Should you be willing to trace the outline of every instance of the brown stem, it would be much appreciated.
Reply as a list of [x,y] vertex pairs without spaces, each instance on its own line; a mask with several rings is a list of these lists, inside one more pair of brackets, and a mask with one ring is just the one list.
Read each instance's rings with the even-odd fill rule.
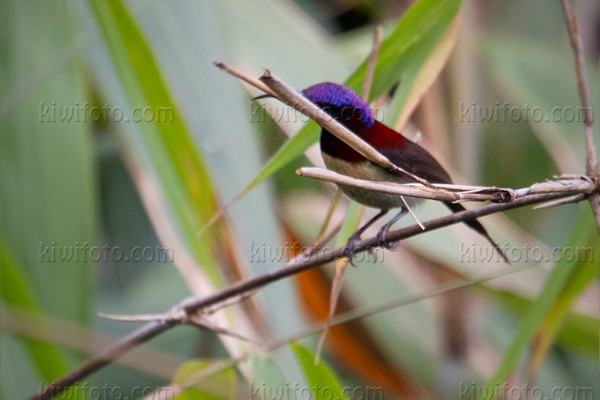
[[372,83],[380,44],[380,39],[382,30],[381,26],[377,25],[374,30],[374,34],[372,48],[369,59],[366,73],[365,74],[365,78],[362,89],[362,97],[364,101],[368,103],[371,90]]
[[[580,37],[576,16],[570,3],[568,0],[561,0],[561,2],[567,25],[571,46],[573,49],[575,61],[575,67],[578,90],[584,113],[584,130],[586,149],[586,175],[592,178],[598,179],[599,175],[598,164],[593,136],[593,118],[586,72],[585,60],[581,36]],[[598,231],[600,232],[600,192],[589,197],[590,205],[594,214]]]

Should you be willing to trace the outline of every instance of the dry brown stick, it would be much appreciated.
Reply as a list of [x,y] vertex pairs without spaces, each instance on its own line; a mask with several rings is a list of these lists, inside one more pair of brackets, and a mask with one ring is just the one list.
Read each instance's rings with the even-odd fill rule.
[[586,195],[581,193],[574,195],[540,204],[532,208],[535,210],[550,208],[562,205],[583,201],[586,199]]
[[409,172],[391,163],[389,159],[380,153],[367,143],[333,118],[316,105],[307,99],[285,83],[273,75],[269,70],[265,70],[264,75],[259,79],[274,92],[281,101],[285,103],[311,118],[322,127],[350,146],[366,158],[371,161],[388,170],[392,170],[426,186],[430,186],[428,181]]
[[[584,112],[584,130],[586,149],[586,175],[592,178],[598,180],[600,175],[598,168],[598,164],[595,146],[593,136],[593,118],[588,85],[582,41],[579,31],[576,16],[570,3],[568,0],[561,0],[561,2],[567,25],[571,46],[573,49],[575,61],[575,69],[579,96]],[[589,197],[590,205],[594,214],[597,228],[600,234],[600,192]]]
[[476,193],[470,193],[462,194],[443,189],[418,185],[402,184],[391,182],[381,182],[361,180],[337,173],[333,171],[320,168],[310,167],[302,167],[295,172],[301,176],[344,185],[358,187],[377,192],[429,199],[451,202],[462,200],[483,201],[498,201],[500,197],[492,193],[486,193],[482,194]]
[[[450,293],[471,286],[478,285],[491,280],[499,278],[534,267],[535,263],[523,266],[513,267],[497,272],[496,271],[483,273],[468,279],[464,278],[453,280],[420,294],[406,296],[373,306],[352,310],[336,316],[332,319],[330,326],[340,325],[357,319],[371,316],[403,306],[411,304],[440,295]],[[186,378],[182,383],[161,388],[158,392],[153,392],[142,400],[171,399],[174,397],[155,397],[164,392],[180,393],[191,388],[219,372],[237,365],[247,360],[253,353],[245,353],[238,357],[214,365]],[[324,330],[328,326],[323,322],[318,322],[298,333],[274,341],[265,346],[264,351],[273,351],[286,345]]]
[[260,90],[261,90],[275,98],[279,97],[268,87],[264,83],[224,63],[215,60],[212,64],[221,70],[244,81]]
[[362,90],[362,99],[368,103],[376,64],[377,57],[378,55],[382,30],[381,26],[377,25],[374,29],[374,32],[372,48],[369,59]]
[[561,0],[562,7],[565,15],[571,45],[574,53],[576,74],[578,90],[584,114],[584,125],[586,149],[586,174],[589,176],[598,176],[598,165],[596,157],[596,152],[593,137],[593,117],[588,86],[584,55],[581,37],[580,35],[576,16],[568,0]]
[[450,202],[479,201],[510,202],[517,198],[533,194],[566,192],[571,194],[576,193],[587,195],[595,193],[597,189],[594,181],[585,176],[571,176],[559,180],[535,183],[528,187],[519,189],[514,189],[478,186],[472,187],[462,185],[442,184],[433,183],[431,188],[415,184],[400,184],[392,182],[370,181],[358,179],[339,174],[333,171],[312,167],[302,167],[296,171],[298,175],[311,178],[343,185],[357,187],[378,192]]
[[[179,304],[180,308],[190,314],[209,306],[219,303],[229,298],[234,297],[317,266],[323,265],[343,256],[344,248],[341,247],[331,251],[324,251],[314,254],[303,255],[278,269],[246,280],[235,283],[213,294],[203,297],[186,299]],[[137,346],[155,337],[176,325],[173,321],[158,321],[149,323],[116,342],[96,356],[92,358],[48,386],[37,394],[33,395],[30,399],[50,399],[89,375],[109,364]],[[473,220],[488,215],[538,203],[553,200],[574,194],[569,192],[530,195],[519,198],[509,203],[496,203],[473,209],[455,213],[423,223],[427,232],[451,225]],[[425,232],[417,224],[394,231],[388,233],[388,241],[398,241],[421,234]],[[377,238],[374,237],[357,242],[356,253],[364,252],[379,245]]]

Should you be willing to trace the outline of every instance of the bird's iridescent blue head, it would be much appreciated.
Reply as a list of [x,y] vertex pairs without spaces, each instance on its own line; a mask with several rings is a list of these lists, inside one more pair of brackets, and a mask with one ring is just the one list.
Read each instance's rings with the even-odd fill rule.
[[350,119],[355,120],[358,118],[367,127],[371,127],[374,123],[374,119],[373,114],[367,103],[363,100],[351,89],[345,86],[339,84],[328,82],[323,82],[309,87],[302,91],[303,95],[342,123],[346,122]]

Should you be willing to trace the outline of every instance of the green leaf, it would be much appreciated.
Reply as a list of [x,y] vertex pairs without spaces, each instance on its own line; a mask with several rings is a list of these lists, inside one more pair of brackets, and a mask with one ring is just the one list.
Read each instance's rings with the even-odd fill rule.
[[[34,314],[38,314],[38,325],[35,329],[41,332],[45,329],[45,317],[39,306],[32,289],[22,271],[8,251],[4,242],[0,244],[0,291],[3,303],[17,310],[22,310]],[[23,336],[18,338],[26,348],[43,380],[48,383],[58,378],[67,372],[67,365],[60,351],[51,343]],[[76,390],[68,390],[58,398],[80,398]]]
[[[191,258],[187,263],[183,254],[175,257],[175,262],[189,287],[197,293],[216,290],[224,284],[223,269],[214,260],[213,245],[217,240],[226,241],[222,224],[210,232],[212,236],[206,236],[199,240],[197,234],[216,210],[216,194],[207,170],[182,114],[171,94],[146,39],[121,0],[97,0],[90,2],[94,16],[99,26],[129,106],[171,110],[172,117],[165,121],[157,120],[139,123],[129,131],[124,131],[121,139],[134,162],[139,162],[139,154],[145,155],[144,164],[134,166],[141,170],[150,169],[149,186],[154,182],[158,183],[156,192],[161,201],[153,202],[149,209],[150,219],[160,224],[173,225],[172,232],[157,232],[164,245],[180,246],[181,252],[189,252]],[[231,310],[226,310],[220,324],[243,334],[246,325],[238,319],[233,318]],[[244,341],[222,341],[232,357],[240,355],[247,345]],[[148,199],[142,189],[142,197],[148,206]],[[201,273],[194,272],[193,267],[201,268]],[[137,141],[127,136],[131,133]],[[161,222],[166,217],[169,222]]]
[[[53,249],[66,247],[70,249],[95,243],[96,172],[91,125],[76,121],[77,107],[88,100],[84,71],[74,48],[79,37],[73,27],[71,18],[77,8],[74,2],[58,2],[47,8],[36,1],[7,0],[2,2],[0,17],[0,146],[0,218],[2,226],[2,271],[0,278],[5,303],[38,314],[42,321],[45,314],[86,326],[91,317],[90,308],[94,292],[92,284],[93,262],[52,256]],[[82,356],[69,357],[49,342],[2,334],[2,371],[0,384],[4,398],[24,398],[39,390],[41,381],[51,382],[71,367],[69,361]],[[25,345],[22,351],[19,341]]]
[[[555,299],[549,311],[537,330],[531,351],[530,362],[530,370],[536,375],[559,331],[564,324],[568,316],[572,306],[584,289],[586,289],[592,280],[598,277],[600,270],[600,263],[593,258],[600,253],[600,240],[597,234],[592,217],[586,219],[580,229],[588,232],[588,238],[585,242],[581,242],[579,246],[591,248],[592,252],[583,252],[574,256],[578,257],[582,257],[572,271],[561,291]],[[596,345],[597,343],[597,329],[596,331]]]
[[348,397],[344,395],[340,382],[329,366],[322,361],[315,365],[315,355],[310,351],[295,341],[290,345],[302,369],[304,375],[310,387],[315,399],[345,399]]
[[[237,387],[237,381],[235,373],[232,368],[227,368],[203,380],[195,385],[190,389],[176,396],[176,400],[227,400],[235,398]],[[215,363],[202,360],[190,360],[180,365],[175,374],[173,380],[173,384],[186,384],[196,376],[206,369],[214,365]]]
[[[460,8],[461,0],[440,1],[434,0],[417,0],[402,17],[393,31],[381,44],[370,95],[371,99],[377,98],[392,87],[396,82],[401,81],[401,94],[397,101],[396,110],[401,109],[403,105],[407,103],[413,90],[413,86],[418,78],[418,73],[434,49],[437,43],[450,26]],[[302,129],[293,137],[289,139],[267,163],[256,177],[243,189],[238,197],[244,195],[261,182],[307,150],[313,144],[317,142],[320,128],[312,121]],[[365,58],[362,64],[350,77],[345,84],[357,92],[361,89],[369,58]]]
[[[556,344],[562,347],[566,350],[575,351],[582,355],[593,359],[597,358],[600,347],[598,341],[598,331],[600,327],[600,320],[586,315],[582,315],[574,312],[570,312],[565,315],[563,323],[557,333],[556,340]],[[500,302],[512,312],[522,317],[533,302],[526,298],[504,291],[498,291],[488,288],[481,284],[478,289],[483,291],[496,301]]]
[[[434,0],[420,0],[413,3],[402,17],[393,31],[381,44],[374,75],[370,96],[371,100],[377,98],[399,81],[401,86],[411,86],[412,82],[406,81],[407,74],[413,71],[414,66],[421,66],[436,44],[449,27],[460,9],[461,0],[440,1]],[[366,58],[354,74],[345,83],[354,90],[359,90],[363,83],[368,62]]]
[[[572,62],[564,61],[573,57],[569,46],[544,45],[536,41],[527,41],[520,37],[513,38],[500,35],[486,37],[481,43],[481,52],[491,79],[496,85],[500,94],[510,102],[510,106],[523,111],[521,121],[528,122],[537,140],[547,151],[558,168],[563,172],[575,170],[581,166],[581,154],[585,154],[580,111],[581,107],[577,91],[577,84]],[[588,77],[591,94],[599,93],[599,81],[596,74],[589,72]],[[589,64],[588,71],[597,71],[593,64]],[[596,101],[592,96],[592,102]]]
[[250,394],[250,398],[260,398],[266,400],[275,399],[279,397],[277,391],[288,386],[290,381],[285,375],[280,366],[277,362],[274,357],[268,354],[252,355],[249,359],[249,363],[252,374],[252,380],[249,388]]
[[[68,16],[74,12],[69,2],[63,2],[51,8],[41,7],[34,1],[6,1],[0,14],[0,25],[8,38],[0,47],[2,68],[0,83],[1,102],[0,135],[0,219],[2,223],[3,239],[19,261],[44,310],[58,317],[85,324],[89,319],[92,277],[92,263],[52,257],[52,250],[64,246],[71,248],[94,243],[95,220],[94,207],[96,201],[93,144],[90,125],[76,121],[77,107],[87,100],[83,71],[79,63],[64,58],[64,52],[76,39]],[[51,64],[61,63],[60,73],[52,73],[45,79],[33,78],[53,71]]]
[[428,34],[428,40],[423,41],[427,43],[423,47],[429,51],[425,53],[421,51],[421,55],[418,54],[414,57],[418,60],[406,72],[390,104],[386,113],[386,123],[390,126],[396,127],[398,130],[402,130],[423,96],[435,81],[443,68],[455,44],[457,31],[457,22],[448,28],[440,39],[436,35]]
[[150,107],[156,109],[160,107],[172,111],[172,118],[167,122],[154,121],[139,124],[143,132],[142,136],[153,162],[153,166],[181,230],[197,261],[209,275],[214,284],[220,281],[220,275],[212,257],[207,241],[196,241],[196,233],[216,211],[216,205],[214,193],[207,171],[200,157],[182,116],[171,97],[154,57],[142,33],[121,1],[117,0],[91,2],[93,9],[130,104],[134,106]]
[[[581,264],[574,258],[565,258],[553,267],[539,296],[531,305],[523,317],[512,342],[506,351],[495,373],[483,391],[483,399],[495,398],[499,387],[506,381],[517,365],[523,353],[531,343],[537,330],[548,314],[556,300],[564,289],[573,273]],[[589,210],[582,209],[569,237],[564,244],[564,248],[575,248],[589,242],[590,235],[596,235],[595,228],[589,215]]]
[[312,145],[318,141],[320,134],[320,127],[313,121],[311,121],[295,135],[288,139],[276,153],[272,156],[259,173],[240,193],[236,198],[239,198],[245,195],[257,185],[301,155]]

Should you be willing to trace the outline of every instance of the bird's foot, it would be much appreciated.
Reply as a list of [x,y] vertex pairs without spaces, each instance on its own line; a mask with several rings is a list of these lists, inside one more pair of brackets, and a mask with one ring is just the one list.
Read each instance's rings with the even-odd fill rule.
[[390,227],[385,226],[378,232],[377,237],[378,245],[383,248],[390,250],[395,250],[399,247],[399,243],[398,241],[392,242],[390,243],[387,239],[387,235],[389,228]]
[[354,264],[353,259],[354,256],[357,243],[361,240],[360,235],[355,233],[349,238],[343,251],[344,256],[346,257],[350,265],[351,265],[356,268],[357,266]]

